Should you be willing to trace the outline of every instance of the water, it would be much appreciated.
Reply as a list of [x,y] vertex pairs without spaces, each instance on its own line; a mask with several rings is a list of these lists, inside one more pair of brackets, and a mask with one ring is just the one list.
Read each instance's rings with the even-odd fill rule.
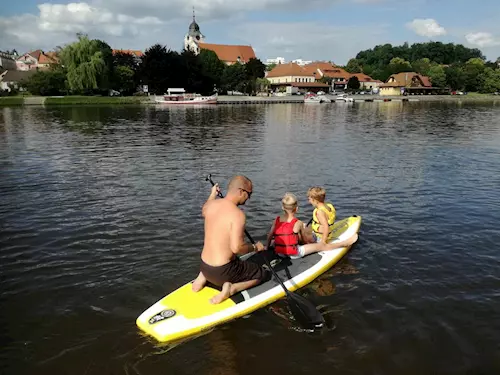
[[[316,105],[220,106],[209,108],[102,107],[42,108],[4,108],[0,110],[0,191],[1,331],[0,374],[289,374],[314,373],[365,374],[500,374],[500,279],[498,247],[500,240],[500,110],[493,105],[446,103],[390,103]],[[160,345],[139,333],[134,321],[147,307],[196,275],[203,238],[200,210],[211,188],[204,178],[209,173],[224,186],[235,173],[247,174],[254,182],[254,193],[246,208],[248,231],[262,241],[279,208],[279,199],[286,190],[299,195],[299,216],[307,221],[312,213],[305,197],[308,186],[323,185],[340,218],[355,214],[364,217],[359,241],[343,261],[301,292],[324,310],[330,328],[313,334],[298,331],[291,321],[284,300],[220,327],[205,335],[175,346]]]

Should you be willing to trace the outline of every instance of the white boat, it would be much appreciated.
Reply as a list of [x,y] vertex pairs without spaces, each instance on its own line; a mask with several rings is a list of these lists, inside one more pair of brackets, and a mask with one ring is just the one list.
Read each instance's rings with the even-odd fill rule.
[[332,101],[323,95],[317,95],[313,93],[308,93],[310,94],[306,94],[304,98],[304,103],[313,103],[318,104],[325,103],[329,103]]
[[217,100],[218,98],[217,94],[209,96],[203,96],[199,94],[193,93],[186,93],[183,88],[169,88],[166,94],[160,97],[155,96],[155,102],[161,104],[172,104],[176,105],[183,104],[217,104]]
[[346,94],[341,94],[337,96],[335,100],[337,102],[354,102],[354,99]]

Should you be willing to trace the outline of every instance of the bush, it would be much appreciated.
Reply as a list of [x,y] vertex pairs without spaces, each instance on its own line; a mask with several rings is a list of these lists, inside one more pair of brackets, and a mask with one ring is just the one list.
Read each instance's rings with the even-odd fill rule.
[[6,96],[4,97],[0,97],[0,106],[21,106],[24,104],[24,100],[22,97]]

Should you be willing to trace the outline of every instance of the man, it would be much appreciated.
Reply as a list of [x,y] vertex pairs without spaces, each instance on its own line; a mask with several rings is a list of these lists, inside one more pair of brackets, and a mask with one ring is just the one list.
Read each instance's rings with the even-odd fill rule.
[[212,304],[220,303],[236,293],[254,286],[269,277],[269,272],[253,262],[241,261],[237,256],[250,252],[265,250],[263,245],[260,241],[254,245],[244,242],[245,214],[237,207],[244,204],[251,196],[253,187],[251,182],[247,177],[239,175],[233,177],[229,183],[226,197],[222,199],[215,199],[219,191],[218,183],[213,187],[209,197],[202,209],[202,214],[205,219],[205,230],[204,245],[201,257],[200,273],[192,286],[192,291],[197,292],[203,288],[207,281],[222,287],[222,291],[211,299]]

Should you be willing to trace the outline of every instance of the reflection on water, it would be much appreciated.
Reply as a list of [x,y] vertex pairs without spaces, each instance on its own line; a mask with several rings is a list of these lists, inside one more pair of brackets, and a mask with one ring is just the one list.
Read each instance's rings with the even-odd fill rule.
[[[216,106],[203,108],[131,107],[35,107],[0,109],[0,252],[2,284],[0,318],[3,349],[0,353],[0,373],[73,374],[196,374],[314,373],[447,374],[500,373],[500,321],[496,304],[500,295],[497,246],[500,240],[500,176],[500,113],[495,105],[452,103],[413,103],[393,102],[319,106],[291,105]],[[204,178],[209,172],[223,187],[234,173],[246,173],[254,182],[254,194],[244,209],[250,234],[261,241],[280,210],[280,198],[286,190],[299,196],[299,218],[308,221],[312,211],[305,194],[311,185],[323,185],[340,218],[356,214],[363,216],[359,242],[338,265],[300,291],[317,305],[327,320],[327,329],[311,334],[296,330],[285,299],[192,339],[162,345],[140,334],[134,321],[147,307],[196,275],[203,238],[200,210],[210,191]]]

